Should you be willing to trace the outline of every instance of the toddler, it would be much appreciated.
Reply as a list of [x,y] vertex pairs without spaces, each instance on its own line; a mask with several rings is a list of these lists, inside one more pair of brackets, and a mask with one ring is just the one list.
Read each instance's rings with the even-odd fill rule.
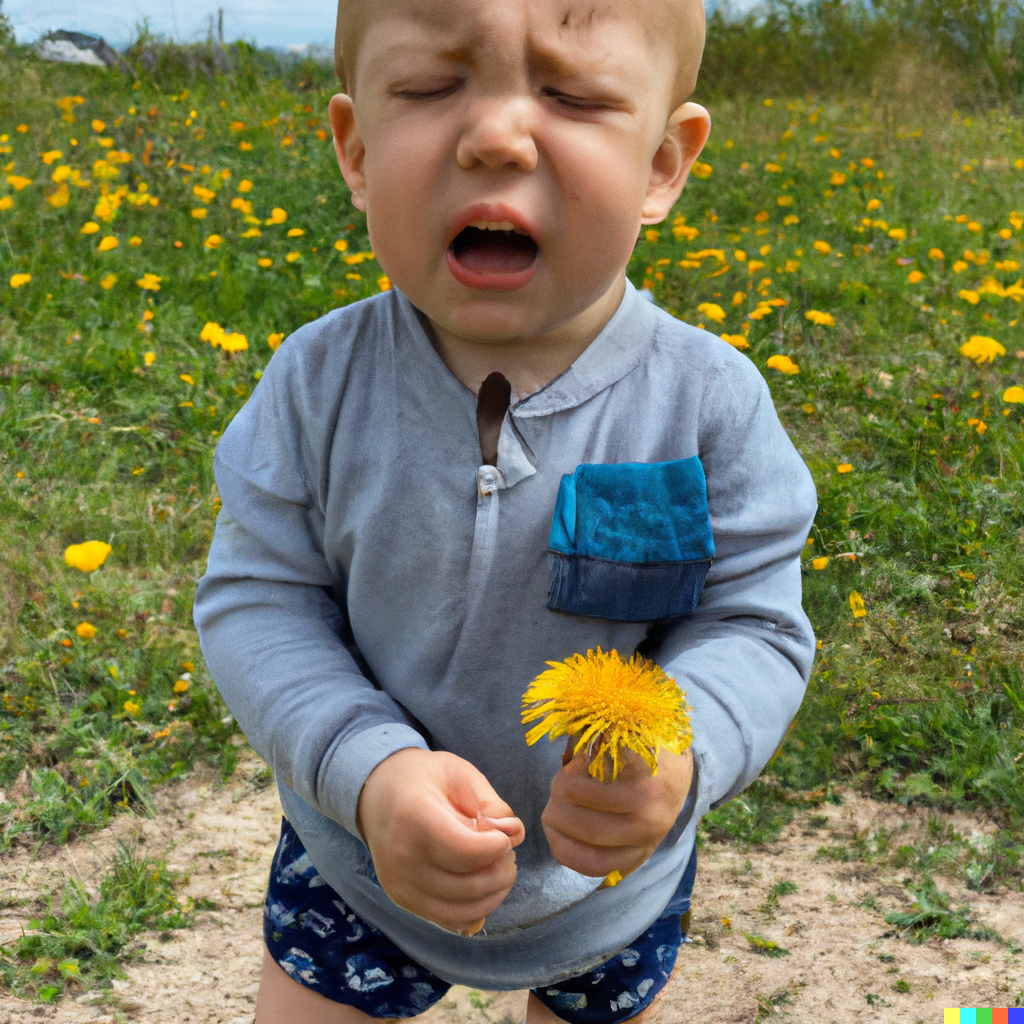
[[[215,471],[223,506],[194,612],[205,657],[232,713],[276,775],[286,819],[269,880],[257,1024],[405,1019],[430,1008],[453,982],[485,989],[529,989],[527,1021],[607,1024],[644,1019],[674,966],[691,879],[698,819],[748,786],[780,743],[805,691],[815,643],[801,604],[799,557],[816,508],[811,478],[780,424],[762,376],[745,355],[643,300],[624,275],[641,226],[667,217],[711,128],[707,111],[690,101],[704,40],[702,0],[340,0],[335,59],[344,91],[329,104],[338,162],[392,289],[303,326],[282,345],[216,450]],[[524,742],[520,696],[546,663],[599,647],[653,658],[679,683],[692,707],[693,747],[680,756],[661,751],[656,776],[633,754],[614,784],[590,777],[585,754]],[[613,870],[626,876],[616,887],[600,886]]]

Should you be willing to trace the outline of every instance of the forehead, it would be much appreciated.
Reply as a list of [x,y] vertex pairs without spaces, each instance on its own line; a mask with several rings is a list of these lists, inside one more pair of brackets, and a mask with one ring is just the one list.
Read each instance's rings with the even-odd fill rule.
[[610,71],[630,60],[671,48],[674,33],[656,15],[674,4],[672,0],[453,0],[360,0],[344,34],[345,65],[357,78],[383,61],[400,58],[402,51],[434,51],[450,59],[471,60],[489,54],[512,58],[527,53],[532,59],[568,57],[591,66],[600,65]]

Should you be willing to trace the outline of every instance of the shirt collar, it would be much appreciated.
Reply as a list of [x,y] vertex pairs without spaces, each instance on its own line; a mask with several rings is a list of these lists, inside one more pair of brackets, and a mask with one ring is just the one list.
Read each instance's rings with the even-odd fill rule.
[[[658,325],[658,307],[644,299],[627,278],[623,297],[618,308],[604,328],[570,367],[544,387],[520,400],[513,390],[511,412],[516,419],[543,417],[578,406],[624,377],[643,360],[654,340]],[[452,374],[432,345],[416,309],[404,294],[392,288],[401,311],[400,316],[415,339],[416,346],[427,363],[432,363],[468,398],[475,402],[475,396]]]

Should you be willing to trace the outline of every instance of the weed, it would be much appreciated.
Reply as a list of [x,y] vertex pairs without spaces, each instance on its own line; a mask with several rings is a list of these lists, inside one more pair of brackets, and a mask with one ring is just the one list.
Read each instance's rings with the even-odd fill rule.
[[885,917],[886,923],[895,926],[895,931],[887,934],[896,935],[918,945],[933,937],[951,939],[967,937],[980,940],[993,939],[998,940],[999,936],[989,928],[976,925],[969,906],[965,905],[955,908],[949,895],[939,891],[931,879],[927,877],[921,885],[907,885],[915,898],[910,911],[889,913]]
[[10,948],[0,947],[0,976],[16,995],[34,995],[46,1001],[55,1001],[69,983],[80,983],[90,988],[105,987],[114,978],[124,975],[120,965],[132,940],[140,931],[177,929],[191,925],[193,911],[175,895],[182,878],[169,871],[164,862],[139,855],[134,846],[119,844],[94,895],[77,878],[68,882],[58,904],[51,898],[44,916],[30,922],[28,931]]
[[797,885],[789,880],[780,880],[771,887],[764,904],[760,908],[762,915],[768,920],[773,920],[775,913],[779,906],[779,900],[781,896],[789,895],[798,891]]
[[745,931],[742,933],[748,941],[752,952],[773,958],[777,958],[790,955],[790,951],[783,948],[773,941],[767,939],[761,935],[749,933]]
[[742,794],[723,806],[710,812],[703,820],[701,827],[703,838],[715,842],[728,842],[737,844],[742,850],[772,842],[778,839],[782,829],[793,817],[793,806],[787,803],[777,789],[756,781]]

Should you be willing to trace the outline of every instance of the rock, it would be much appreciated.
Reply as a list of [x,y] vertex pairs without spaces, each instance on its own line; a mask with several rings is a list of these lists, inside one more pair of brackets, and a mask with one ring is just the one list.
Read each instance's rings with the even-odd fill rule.
[[64,63],[83,64],[101,67],[117,67],[132,75],[132,70],[123,57],[100,37],[77,32],[58,30],[44,36],[35,44],[35,50],[43,60]]

